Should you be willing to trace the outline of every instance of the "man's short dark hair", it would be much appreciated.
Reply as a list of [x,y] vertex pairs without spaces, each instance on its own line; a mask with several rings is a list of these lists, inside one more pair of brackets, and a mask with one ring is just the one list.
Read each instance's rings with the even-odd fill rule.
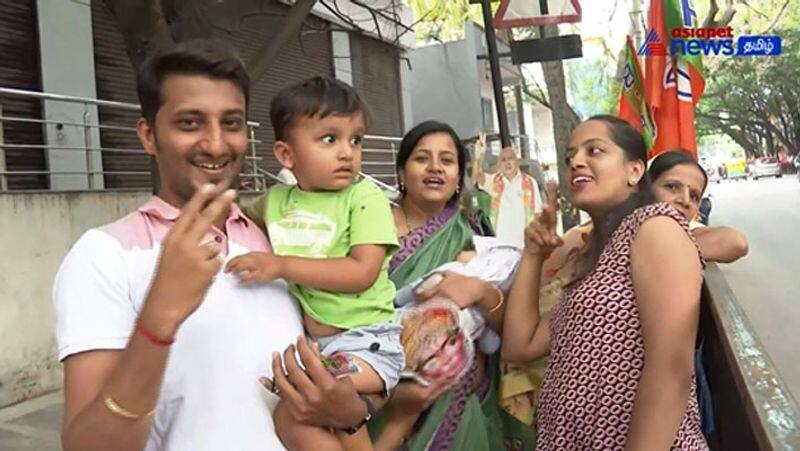
[[162,82],[170,75],[203,75],[215,79],[229,80],[241,89],[245,97],[246,105],[249,104],[250,78],[242,62],[231,47],[222,41],[211,39],[198,39],[177,44],[157,53],[150,57],[142,64],[137,77],[137,89],[143,117],[151,124],[155,124],[155,116],[163,101],[161,90]]
[[328,77],[317,76],[306,80],[282,90],[273,98],[270,108],[270,117],[276,140],[284,140],[293,121],[300,117],[316,117],[324,118],[330,115],[341,115],[348,116],[360,113],[364,114],[366,120],[367,113],[366,106],[356,91],[349,85],[341,81]]

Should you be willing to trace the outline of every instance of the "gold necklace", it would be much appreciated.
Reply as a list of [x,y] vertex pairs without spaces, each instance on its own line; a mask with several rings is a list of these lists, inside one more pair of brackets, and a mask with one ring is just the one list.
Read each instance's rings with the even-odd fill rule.
[[404,207],[404,203],[402,201],[399,205],[399,206],[403,214],[403,218],[407,229],[409,233],[413,230],[420,227],[424,226],[431,219],[429,218],[425,220],[418,226],[414,228],[412,228],[409,222],[408,216],[406,211]]

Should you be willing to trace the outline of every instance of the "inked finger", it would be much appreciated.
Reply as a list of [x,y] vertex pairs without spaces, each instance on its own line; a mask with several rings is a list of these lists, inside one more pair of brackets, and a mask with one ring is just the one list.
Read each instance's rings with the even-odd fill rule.
[[222,250],[220,245],[213,241],[211,241],[200,246],[203,252],[204,260],[210,260],[218,257]]
[[200,212],[197,218],[189,227],[186,232],[187,238],[199,243],[202,238],[211,228],[214,221],[224,212],[230,208],[236,196],[236,191],[232,189],[228,189],[223,192],[212,199],[208,205]]
[[171,233],[176,234],[182,234],[186,232],[197,217],[209,198],[214,195],[215,187],[213,184],[205,184],[198,188],[188,202],[184,206],[179,217],[171,229]]

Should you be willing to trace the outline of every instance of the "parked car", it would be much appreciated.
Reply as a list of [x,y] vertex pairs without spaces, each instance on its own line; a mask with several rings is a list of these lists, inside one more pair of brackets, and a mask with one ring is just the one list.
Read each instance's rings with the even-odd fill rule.
[[794,164],[796,171],[796,172],[798,175],[798,179],[800,182],[800,153],[795,156]]
[[757,161],[753,167],[753,178],[757,180],[762,177],[767,177],[772,176],[780,178],[782,175],[780,165],[775,157],[762,157]]

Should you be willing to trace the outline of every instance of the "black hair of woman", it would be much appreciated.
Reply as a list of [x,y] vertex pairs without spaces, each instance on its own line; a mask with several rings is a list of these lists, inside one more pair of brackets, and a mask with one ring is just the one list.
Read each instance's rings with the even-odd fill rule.
[[706,188],[708,183],[708,177],[705,170],[702,167],[688,151],[683,149],[672,149],[659,154],[653,159],[648,170],[651,181],[655,181],[664,173],[676,166],[684,164],[693,166],[699,169],[704,178],[703,192]]
[[[651,191],[651,179],[646,171],[638,182],[636,191],[632,193],[626,200],[614,206],[603,216],[603,220],[596,227],[592,234],[586,251],[581,258],[578,281],[589,274],[595,267],[604,248],[611,236],[626,216],[638,208],[653,203],[655,200]],[[646,167],[647,159],[647,148],[643,136],[627,122],[615,116],[607,115],[596,115],[588,118],[583,122],[596,121],[605,123],[609,131],[609,136],[614,143],[622,149],[628,161],[641,161]]]

